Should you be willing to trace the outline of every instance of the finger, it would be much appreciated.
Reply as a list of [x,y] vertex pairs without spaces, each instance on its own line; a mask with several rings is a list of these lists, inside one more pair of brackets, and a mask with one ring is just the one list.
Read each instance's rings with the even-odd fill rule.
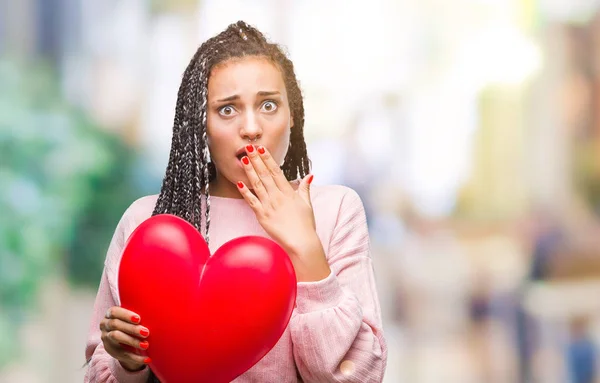
[[[152,361],[148,356],[139,354],[133,351],[127,351],[124,347],[130,347],[128,346],[121,346],[121,344],[114,345],[113,343],[108,343],[108,348],[105,344],[105,348],[109,355],[122,362],[129,363],[133,363],[137,365],[142,365],[148,364]],[[132,347],[131,350],[135,350]]]
[[251,164],[263,185],[269,195],[273,195],[278,192],[281,192],[281,189],[276,184],[272,174],[263,161],[261,157],[256,149],[253,145],[246,145],[246,151],[251,163]]
[[126,309],[119,306],[113,306],[107,310],[106,315],[105,313],[105,318],[110,319],[119,319],[130,323],[137,324],[141,323],[141,317],[136,313]]
[[312,207],[312,205],[310,195],[310,186],[314,178],[312,174],[310,174],[305,177],[301,182],[298,188],[298,192],[299,194],[308,205]]
[[125,361],[133,362],[137,364],[141,364],[145,365],[151,363],[151,359],[148,357],[143,355],[139,355],[134,353],[129,352],[125,352],[122,356],[126,359]]
[[266,204],[269,200],[269,194],[266,189],[262,179],[259,177],[254,168],[253,165],[247,156],[242,157],[242,163],[248,179],[249,183],[245,188],[250,188],[253,190],[261,204]]
[[250,190],[242,181],[238,181],[237,185],[241,195],[246,201],[256,214],[262,214],[262,205],[260,201]]
[[266,167],[269,171],[275,183],[280,190],[286,192],[293,192],[293,189],[289,182],[285,176],[281,168],[277,163],[268,150],[264,146],[260,146],[256,149],[259,155]]
[[139,338],[147,338],[149,335],[149,330],[145,327],[140,325],[136,325],[123,321],[119,319],[104,319],[100,324],[100,329],[106,332],[110,332],[116,330],[124,332],[132,336]]
[[140,340],[121,331],[117,330],[113,330],[113,331],[106,333],[106,337],[112,345],[118,348],[125,350],[122,345],[130,346],[140,350],[147,350],[149,347],[149,342],[146,340]]

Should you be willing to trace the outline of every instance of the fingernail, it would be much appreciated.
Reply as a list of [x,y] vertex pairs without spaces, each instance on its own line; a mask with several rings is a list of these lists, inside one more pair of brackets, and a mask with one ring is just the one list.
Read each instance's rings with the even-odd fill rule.
[[140,348],[141,348],[145,350],[148,349],[149,345],[149,342],[145,341],[143,341],[139,343]]
[[260,154],[264,154],[265,152],[265,148],[263,146],[259,146],[257,149]]
[[249,164],[249,160],[248,157],[244,157],[243,156],[242,161],[245,165],[248,165]]
[[136,324],[140,322],[141,318],[137,315],[133,315],[131,318],[131,321]]
[[310,185],[312,183],[314,176],[315,175],[310,175],[307,181],[308,184]]
[[150,357],[146,357],[148,358],[144,359],[144,363],[146,364],[150,364],[151,363],[151,359]]
[[252,153],[254,150],[254,146],[252,145],[248,145],[247,144],[246,149],[248,153]]
[[241,181],[237,183],[238,188],[242,189],[244,185]]
[[148,336],[149,334],[149,330],[145,328],[141,328],[143,329],[140,329],[140,335],[144,336]]

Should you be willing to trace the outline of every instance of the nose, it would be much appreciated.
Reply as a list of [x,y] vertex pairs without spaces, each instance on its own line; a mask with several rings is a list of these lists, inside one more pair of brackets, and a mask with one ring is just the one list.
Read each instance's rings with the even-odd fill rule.
[[240,134],[245,141],[255,141],[259,139],[262,135],[262,128],[258,118],[257,114],[252,111],[245,112],[245,117],[242,121],[242,125],[240,130]]

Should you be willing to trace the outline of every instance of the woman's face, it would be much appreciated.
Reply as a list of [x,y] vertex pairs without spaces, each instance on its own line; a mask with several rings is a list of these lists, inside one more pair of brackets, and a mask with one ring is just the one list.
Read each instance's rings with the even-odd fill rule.
[[217,178],[211,186],[211,194],[229,197],[241,197],[235,184],[241,180],[248,186],[248,181],[242,166],[241,159],[246,153],[245,148],[249,143],[256,146],[264,146],[279,164],[283,163],[289,145],[290,131],[293,125],[285,84],[280,70],[271,61],[262,57],[251,56],[242,58],[229,60],[216,66],[212,69],[208,84],[207,127],[208,143],[212,161],[217,169]]

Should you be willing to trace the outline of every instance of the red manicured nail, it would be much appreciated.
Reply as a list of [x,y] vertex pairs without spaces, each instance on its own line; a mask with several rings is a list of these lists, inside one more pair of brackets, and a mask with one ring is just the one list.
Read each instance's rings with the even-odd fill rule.
[[241,188],[239,189],[243,188],[244,185],[241,181],[237,183],[238,188]]
[[147,364],[151,363],[151,358],[147,357],[148,358],[144,359],[144,363]]
[[254,150],[254,146],[252,145],[248,145],[247,144],[246,149],[248,153],[252,153]]
[[137,315],[133,315],[131,318],[131,321],[136,324],[140,322],[141,318]]
[[148,336],[149,334],[149,330],[144,328],[143,327],[140,331],[140,335],[144,336]]
[[310,185],[312,183],[314,176],[315,175],[310,175],[307,181],[308,184]]
[[257,148],[259,149],[257,149],[260,154],[264,154],[265,152],[265,148],[261,146],[259,147]]
[[149,342],[145,341],[143,341],[139,343],[140,347],[141,348],[145,350],[148,349],[149,345]]
[[242,158],[242,161],[245,165],[249,165],[249,161],[248,157],[243,156],[245,157]]

